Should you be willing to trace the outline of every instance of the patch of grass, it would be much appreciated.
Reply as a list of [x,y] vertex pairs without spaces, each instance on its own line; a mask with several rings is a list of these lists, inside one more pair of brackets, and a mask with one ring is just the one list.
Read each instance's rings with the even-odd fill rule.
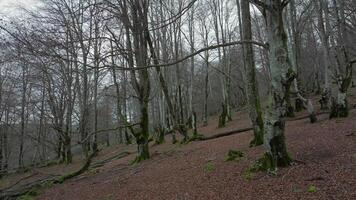
[[27,194],[22,196],[21,196],[17,199],[20,200],[36,200],[35,196]]
[[114,200],[115,198],[114,194],[109,194],[108,196],[103,199],[105,200]]
[[100,169],[91,169],[93,170],[89,170],[88,173],[89,174],[94,175],[100,173]]
[[[257,172],[261,171],[266,172],[271,175],[276,175],[277,173],[277,168],[276,164],[273,160],[269,154],[265,153],[263,157],[259,158],[250,168],[249,170],[253,172]],[[288,159],[291,160],[290,156],[288,154]]]
[[293,187],[292,191],[295,193],[298,193],[303,191],[301,189],[297,187]]
[[312,185],[308,187],[308,191],[309,193],[313,193],[317,192],[317,187],[313,185]]
[[52,181],[47,181],[45,182],[39,187],[44,188],[49,188],[53,186],[54,184],[54,182]]
[[251,181],[254,176],[254,172],[253,172],[249,170],[248,170],[244,172],[243,175],[244,179],[249,181],[250,179]]
[[209,161],[209,162],[204,165],[203,170],[206,172],[211,172],[215,170],[216,168],[214,164],[215,163],[213,163]]
[[266,172],[271,175],[277,175],[276,167],[274,167],[274,163],[272,163],[272,160],[268,154],[266,153],[264,156],[255,161],[253,164],[243,175],[246,180],[251,180],[255,173],[260,172]]
[[46,181],[39,185],[35,186],[30,189],[29,190],[26,194],[23,195],[16,199],[21,200],[35,200],[38,195],[40,190],[47,189],[53,186],[54,185],[54,181],[50,180],[51,181]]
[[225,161],[233,161],[237,159],[239,160],[240,158],[244,157],[244,156],[243,152],[236,150],[229,150],[228,154],[225,159]]

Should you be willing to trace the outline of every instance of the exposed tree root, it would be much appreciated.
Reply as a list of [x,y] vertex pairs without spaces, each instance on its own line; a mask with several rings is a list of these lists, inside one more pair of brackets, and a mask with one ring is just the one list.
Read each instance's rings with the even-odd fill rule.
[[58,179],[53,182],[55,183],[62,183],[67,180],[76,176],[80,175],[86,171],[89,167],[93,158],[97,155],[98,151],[94,151],[87,159],[84,165],[78,170],[72,173],[70,173],[66,175],[62,176]]

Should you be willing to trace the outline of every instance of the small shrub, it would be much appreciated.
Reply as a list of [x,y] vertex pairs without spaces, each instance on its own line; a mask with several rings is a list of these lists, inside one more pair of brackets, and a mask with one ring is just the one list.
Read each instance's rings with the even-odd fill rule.
[[308,192],[311,193],[315,193],[317,190],[316,186],[312,185],[310,187],[309,185]]
[[206,172],[210,172],[214,171],[216,167],[215,166],[212,162],[208,162],[208,164],[207,162],[203,168],[204,171]]
[[241,158],[245,155],[240,151],[234,150],[229,150],[227,157],[226,156],[225,161],[233,161],[237,159]]
[[293,192],[298,193],[303,191],[301,189],[297,187],[293,187]]
[[26,194],[26,195],[21,196],[17,199],[20,200],[35,200],[36,199],[35,196],[30,195]]
[[243,175],[244,179],[249,181],[250,180],[253,178],[254,174],[255,173],[249,170],[248,170],[246,171],[245,171]]

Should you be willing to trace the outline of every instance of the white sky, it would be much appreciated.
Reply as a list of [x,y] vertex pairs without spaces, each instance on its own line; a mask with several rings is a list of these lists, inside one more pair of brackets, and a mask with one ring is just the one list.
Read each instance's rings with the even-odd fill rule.
[[15,7],[20,6],[21,6],[25,8],[31,8],[35,7],[36,3],[38,3],[37,0],[0,0],[0,14],[3,15],[14,15],[19,14],[19,10]]

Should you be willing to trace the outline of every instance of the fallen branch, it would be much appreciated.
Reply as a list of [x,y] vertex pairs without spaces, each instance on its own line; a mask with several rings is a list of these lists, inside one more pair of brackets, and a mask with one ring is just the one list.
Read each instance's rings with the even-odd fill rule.
[[[291,118],[286,119],[286,121],[296,121],[306,119],[310,117],[310,115],[307,115],[299,117]],[[316,117],[317,116],[325,114],[329,114],[329,112],[325,111],[326,112],[322,112],[316,113]]]
[[72,173],[70,173],[61,177],[58,179],[53,182],[55,183],[62,183],[67,180],[76,176],[80,175],[86,171],[89,167],[93,158],[97,155],[98,151],[94,151],[87,159],[84,165],[78,170]]
[[[209,136],[205,137],[205,136],[195,138],[191,141],[203,141],[215,139],[232,135],[249,131],[253,130],[253,128],[251,127],[248,128],[238,129],[226,132],[216,134],[216,135]],[[287,119],[286,121],[296,121],[309,118],[309,115],[305,116],[301,116],[301,117]],[[330,112],[320,112],[315,115],[329,114],[328,113]]]
[[91,137],[95,134],[103,133],[111,131],[115,131],[119,129],[127,128],[131,128],[135,126],[139,125],[139,123],[134,123],[136,124],[130,124],[122,126],[119,126],[114,128],[99,130],[93,132],[88,134],[87,137],[80,141],[78,141],[78,144],[82,144],[84,143]]
[[204,141],[214,139],[221,138],[219,137],[224,137],[240,133],[245,132],[252,130],[252,128],[246,128],[242,129],[239,129],[226,132],[221,133],[214,135],[206,137],[199,137],[193,140],[196,141]]
[[37,172],[35,173],[33,173],[28,176],[26,176],[20,179],[14,183],[7,187],[0,190],[0,193],[2,193],[2,192],[10,189],[14,187],[19,184],[19,183],[32,177],[38,174]]
[[13,189],[9,188],[1,191],[0,199],[13,199],[22,195],[24,195],[32,192],[46,184],[57,184],[62,183],[67,180],[76,176],[80,175],[86,171],[89,167],[93,158],[97,155],[98,151],[95,151],[88,157],[84,165],[78,170],[74,172],[59,177],[57,176],[53,177],[53,176],[48,177],[32,182],[17,189]]
[[94,168],[99,167],[115,159],[120,159],[125,157],[134,153],[135,153],[137,152],[132,152],[124,151],[126,152],[122,152],[119,154],[103,160],[101,161],[96,162],[92,164],[91,168]]
[[27,184],[20,187],[16,189],[13,189],[12,187],[5,190],[2,190],[0,193],[0,199],[5,199],[3,200],[12,199],[17,199],[15,198],[26,194],[27,194],[32,191],[33,191],[46,183],[51,182],[55,179],[52,177],[46,177],[41,179],[40,179]]

